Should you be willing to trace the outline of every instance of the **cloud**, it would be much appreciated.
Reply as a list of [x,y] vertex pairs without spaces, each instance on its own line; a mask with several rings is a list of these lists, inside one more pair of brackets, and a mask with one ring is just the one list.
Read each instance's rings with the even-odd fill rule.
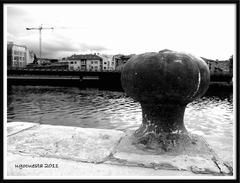
[[[93,46],[85,44],[69,44],[65,42],[44,43],[43,41],[42,46],[42,57],[54,58],[70,56],[74,53],[77,54],[82,54],[92,52],[100,52],[106,50],[108,50],[107,49],[101,46]],[[36,44],[31,43],[27,45],[32,45],[28,48],[32,50],[39,56],[39,46]]]
[[64,54],[67,56],[72,53],[95,52],[121,53],[125,54],[136,53],[141,53],[149,51],[157,51],[162,48],[170,48],[170,49],[190,52],[194,54],[206,57],[219,57],[228,57],[235,51],[235,33],[234,29],[235,25],[235,6],[195,6],[196,5],[188,6],[165,5],[153,6],[118,6],[78,5],[69,6],[49,5],[40,5],[15,5],[7,8],[7,39],[20,42],[39,53],[39,31],[27,31],[25,27],[37,27],[42,24],[45,27],[54,27],[54,31],[46,30],[42,30],[42,52],[45,57],[56,57]]
[[18,39],[17,40],[16,36],[8,32],[7,33],[7,41],[11,41],[16,43]]
[[26,11],[25,11],[22,9],[18,7],[19,8],[13,7],[8,7],[7,10],[7,16],[10,17],[14,17],[25,16],[26,15]]
[[32,19],[32,18],[27,12],[20,8],[10,7],[8,7],[7,10],[7,24],[8,32],[13,34],[16,35],[20,35],[20,34],[25,32],[23,31],[27,29],[25,28],[33,23],[34,23],[34,19]]
[[[93,52],[99,52],[108,50],[107,48],[101,45],[92,45],[85,43],[81,43],[77,40],[72,39],[74,38],[69,38],[69,36],[65,35],[58,34],[57,32],[48,31],[44,31],[43,33],[42,31],[42,57],[55,58],[64,57],[72,55],[73,53],[77,54]],[[17,44],[21,44],[25,45],[31,50],[38,56],[39,56],[39,35],[38,31],[33,31],[30,33],[29,31],[25,31],[24,34],[19,33],[16,31],[12,32],[7,32],[7,41],[12,41],[16,43]],[[18,27],[16,26],[12,26],[12,28],[14,27]]]
[[83,43],[84,44],[80,44],[80,51],[84,51],[82,52],[89,51],[98,51],[99,52],[108,50],[108,49],[102,46],[96,45],[90,45]]
[[[83,43],[82,44],[66,42],[64,39],[62,42],[57,41],[53,43],[44,43],[42,50],[42,55],[46,57],[52,57],[50,58],[58,57],[62,57],[71,56],[73,53],[78,54],[82,54],[92,52],[99,52],[107,50],[105,47],[97,45],[90,45]],[[38,48],[37,50],[39,50]]]
[[[67,38],[63,36],[55,36],[53,37],[45,38],[42,42],[42,54],[44,57],[48,57],[55,58],[53,57],[69,56],[74,53],[79,54],[84,53],[95,52],[99,52],[107,50],[108,49],[100,45],[91,45],[84,43],[78,43],[78,42]],[[35,45],[33,46],[33,50],[37,51],[38,54],[39,52],[39,48],[38,43],[37,45],[35,41],[32,41],[31,45]],[[26,42],[30,40],[25,40]]]

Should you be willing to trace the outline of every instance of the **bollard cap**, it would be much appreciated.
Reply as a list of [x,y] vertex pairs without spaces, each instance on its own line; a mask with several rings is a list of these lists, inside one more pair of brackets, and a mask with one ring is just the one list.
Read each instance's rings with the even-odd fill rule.
[[208,88],[210,80],[210,73],[207,64],[202,59],[187,53],[178,52],[166,49],[158,52],[150,52],[133,56],[128,61],[124,66],[122,70],[121,78],[122,86],[126,93],[131,97],[140,102],[151,103],[157,102],[158,103],[173,103],[186,104],[201,96],[205,93]]

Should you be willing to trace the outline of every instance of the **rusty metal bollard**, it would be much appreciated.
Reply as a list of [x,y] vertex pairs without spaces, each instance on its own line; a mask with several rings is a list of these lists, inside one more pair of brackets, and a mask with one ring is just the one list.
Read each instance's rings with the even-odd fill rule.
[[141,104],[142,110],[142,123],[139,129],[135,131],[135,137],[137,137],[139,143],[151,148],[161,148],[167,151],[170,148],[174,146],[178,139],[183,138],[182,142],[188,138],[188,133],[184,125],[184,114],[187,104],[204,95],[209,86],[210,74],[207,64],[201,59],[189,54],[177,52],[169,50],[163,50],[159,52],[151,52],[133,56],[124,66],[122,71],[121,78],[122,86],[127,95],[128,95]]

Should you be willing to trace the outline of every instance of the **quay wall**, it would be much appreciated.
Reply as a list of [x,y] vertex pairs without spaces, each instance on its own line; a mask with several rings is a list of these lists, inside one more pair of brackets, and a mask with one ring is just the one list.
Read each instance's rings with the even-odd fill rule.
[[[37,70],[29,69],[27,70],[19,69],[17,70],[7,70],[7,81],[9,85],[60,85],[69,86],[90,87],[107,88],[105,89],[111,88],[119,90],[123,90],[121,84],[121,72],[86,72],[59,70],[61,71],[55,70]],[[210,89],[213,88],[217,89],[220,88],[225,88],[232,89],[232,74],[228,73],[229,74],[211,74],[210,79]]]

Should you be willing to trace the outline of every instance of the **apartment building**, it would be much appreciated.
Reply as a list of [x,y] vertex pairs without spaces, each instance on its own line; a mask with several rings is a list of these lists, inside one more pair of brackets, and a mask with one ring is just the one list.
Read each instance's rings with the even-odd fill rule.
[[115,70],[115,62],[112,58],[114,57],[110,55],[99,55],[102,59],[102,64],[103,62],[102,69],[104,71],[110,71]]
[[10,67],[22,68],[26,67],[28,61],[32,59],[33,59],[31,54],[25,45],[19,45],[12,42],[8,42],[7,45],[7,66]]
[[207,59],[203,57],[201,57],[208,65],[209,69],[211,74],[217,74],[217,73],[221,74],[228,73],[232,73],[232,70],[230,58],[229,60],[218,61],[220,60],[213,60]]
[[121,71],[121,70],[123,66],[131,57],[135,55],[136,54],[127,55],[117,54],[119,55],[114,55],[112,61],[113,59],[113,61],[115,64],[115,68],[117,71]]
[[95,54],[78,55],[74,54],[66,59],[69,63],[69,70],[89,71],[102,71],[102,67],[103,65],[102,63],[103,59],[97,55]]

